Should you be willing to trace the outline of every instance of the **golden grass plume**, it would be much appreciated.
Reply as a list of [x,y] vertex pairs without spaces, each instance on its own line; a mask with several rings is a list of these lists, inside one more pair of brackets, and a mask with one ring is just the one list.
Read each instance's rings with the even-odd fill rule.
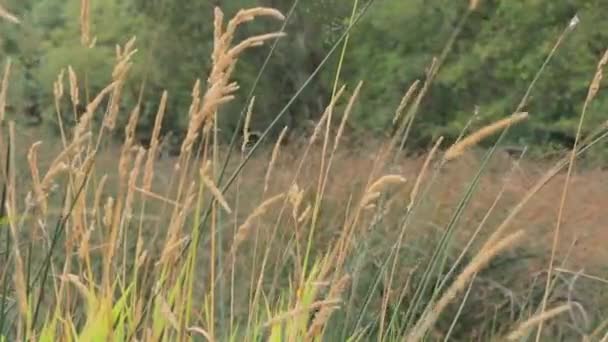
[[570,304],[564,304],[559,306],[558,306],[531,317],[525,321],[520,324],[517,328],[507,335],[506,340],[510,341],[514,341],[519,340],[524,337],[532,328],[552,318],[568,311],[572,308]]
[[587,100],[585,101],[589,102],[596,96],[599,90],[602,78],[603,78],[603,70],[605,66],[608,62],[608,48],[598,63],[594,77],[588,90]]
[[91,44],[90,37],[90,4],[89,0],[81,0],[80,16],[81,36],[81,42],[83,46],[88,46]]
[[403,176],[399,175],[384,175],[377,180],[369,186],[362,198],[361,203],[361,207],[366,207],[376,200],[380,195],[382,190],[387,187],[398,186],[404,184],[407,180]]
[[337,150],[340,140],[342,136],[348,119],[353,109],[355,102],[359,95],[363,83],[364,82],[360,81],[354,91],[349,100],[341,121],[335,136],[333,148],[334,152]]
[[392,122],[393,126],[395,126],[399,121],[400,120],[405,109],[409,103],[414,93],[417,89],[420,83],[420,80],[415,80],[410,86],[400,101],[400,102],[395,112]]
[[151,190],[154,172],[154,163],[156,159],[158,154],[159,144],[159,140],[161,129],[162,123],[166,109],[168,95],[167,91],[163,91],[161,99],[158,110],[156,115],[152,133],[150,146],[147,157],[144,169],[144,174],[143,189],[147,191]]
[[443,137],[440,137],[436,142],[425,160],[421,170],[419,173],[413,188],[410,193],[410,200],[408,206],[408,212],[412,208],[417,197],[419,190],[421,184],[423,179],[426,174],[431,161],[436,153],[443,140]]
[[246,151],[246,147],[248,146],[250,139],[250,126],[252,115],[254,105],[255,101],[255,96],[253,96],[248,106],[248,107],[243,128],[243,141],[241,149],[242,152]]
[[222,194],[221,190],[216,186],[214,181],[209,176],[211,165],[210,161],[206,161],[200,171],[200,175],[202,180],[205,185],[209,190],[215,199],[228,214],[233,213],[230,207]]
[[187,155],[190,151],[201,130],[206,131],[210,129],[213,117],[219,106],[234,99],[234,94],[239,88],[238,83],[230,81],[239,56],[249,48],[262,45],[266,41],[284,36],[284,33],[280,32],[259,35],[247,38],[236,45],[232,46],[236,30],[239,26],[260,16],[266,16],[281,20],[286,19],[280,12],[274,9],[261,7],[239,11],[228,23],[225,30],[223,26],[224,14],[217,6],[214,12],[215,16],[214,23],[214,43],[212,55],[213,66],[208,79],[208,87],[202,99],[193,99],[197,106],[191,106],[192,113],[181,148],[182,155]]
[[231,255],[234,257],[239,246],[242,242],[246,240],[249,235],[252,226],[254,221],[259,217],[265,214],[271,206],[280,200],[284,198],[285,194],[281,193],[270,198],[266,200],[253,211],[239,227],[234,237],[231,249]]
[[446,161],[452,160],[462,155],[467,150],[476,145],[481,141],[486,138],[505,128],[518,123],[528,118],[528,112],[520,112],[514,114],[509,117],[499,120],[480,129],[450,147],[446,152],[444,156]]
[[70,86],[70,96],[73,106],[75,107],[80,103],[79,96],[78,80],[75,72],[71,66],[69,66],[68,69],[69,80]]
[[[330,306],[323,306],[316,315],[308,330],[307,335],[307,340],[312,340],[320,334],[323,328],[328,321],[332,313],[337,309],[337,305],[332,305]],[[348,286],[351,280],[350,275],[346,274],[339,279],[330,289],[328,296],[329,300],[334,299],[338,299]]]
[[270,181],[270,177],[274,168],[274,166],[278,158],[280,147],[286,135],[288,127],[286,125],[282,130],[273,148],[270,161],[268,165],[267,171],[265,176],[264,187],[265,194],[268,190]]

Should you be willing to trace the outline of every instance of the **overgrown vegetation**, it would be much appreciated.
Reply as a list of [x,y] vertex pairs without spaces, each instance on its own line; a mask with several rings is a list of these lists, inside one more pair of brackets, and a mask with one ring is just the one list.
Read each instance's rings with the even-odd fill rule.
[[[512,144],[527,145],[533,154],[572,146],[577,117],[593,66],[604,50],[608,27],[603,17],[608,5],[603,0],[514,2],[493,0],[481,1],[476,11],[467,13],[467,2],[447,0],[379,1],[360,0],[359,11],[370,6],[365,15],[352,30],[347,59],[342,60],[341,82],[352,85],[363,79],[366,83],[347,128],[363,140],[389,133],[394,112],[404,91],[417,79],[422,79],[433,58],[440,57],[442,47],[455,35],[452,47],[430,89],[420,105],[420,119],[415,130],[410,131],[409,149],[427,149],[441,135],[451,144],[475,112],[478,120],[487,123],[501,118],[514,108],[553,44],[553,40],[576,13],[581,20],[576,29],[565,37],[561,47],[535,86],[536,91],[524,110],[534,113],[528,124],[514,129],[507,139]],[[131,108],[138,102],[141,82],[147,81],[142,96],[142,115],[138,133],[149,138],[153,125],[156,102],[165,89],[169,92],[167,118],[162,134],[171,131],[179,137],[187,129],[191,87],[195,80],[211,68],[212,26],[208,20],[217,4],[230,14],[241,8],[265,4],[290,15],[284,24],[290,37],[277,46],[272,58],[266,60],[267,48],[257,49],[239,63],[239,73],[233,76],[245,90],[255,85],[257,118],[252,130],[263,130],[307,78],[322,62],[328,51],[348,25],[353,1],[324,0],[302,1],[286,0],[176,1],[106,0],[91,2],[90,49],[80,43],[79,6],[79,1],[45,0],[5,0],[7,8],[20,15],[21,26],[2,26],[0,52],[12,57],[15,71],[11,89],[11,114],[28,113],[34,117],[26,120],[37,122],[39,116],[52,129],[56,128],[52,88],[56,75],[69,63],[80,76],[79,86],[86,90],[89,99],[109,82],[115,45],[137,35],[138,54],[127,78],[123,96],[123,110]],[[288,125],[296,134],[315,125],[331,93],[339,54],[333,54],[330,60],[296,99],[281,120],[281,126]],[[242,96],[222,107],[220,138],[227,141],[238,128],[236,124],[241,108],[247,105],[246,98]],[[276,30],[281,26],[273,21],[252,22],[237,33],[238,37]],[[589,109],[586,128],[603,122],[604,99],[598,99]],[[256,82],[259,69],[266,61],[268,65],[260,80]],[[272,131],[276,139],[279,128]],[[74,119],[66,114],[65,121]]]
[[[600,89],[608,52],[579,61],[585,71],[585,91],[580,103],[577,120],[565,126],[573,145],[519,192],[510,191],[526,157],[525,150],[507,159],[495,152],[512,136],[527,137],[524,129],[536,112],[531,104],[553,72],[558,55],[579,24],[577,16],[564,20],[535,66],[518,99],[501,104],[505,110],[484,126],[472,120],[453,131],[423,115],[449,78],[438,71],[445,70],[466,87],[470,79],[456,72],[452,57],[467,46],[456,43],[483,11],[523,10],[524,5],[472,1],[465,5],[437,7],[454,11],[457,25],[421,79],[407,86],[389,117],[382,119],[393,124],[392,134],[355,149],[343,145],[352,134],[347,123],[372,107],[381,115],[387,104],[377,105],[398,88],[377,88],[379,74],[353,82],[352,61],[363,58],[367,64],[382,68],[351,42],[355,34],[375,34],[367,25],[387,25],[399,6],[429,10],[423,2],[377,4],[355,0],[341,29],[325,47],[308,73],[283,73],[292,83],[271,94],[254,83],[248,95],[241,85],[267,72],[280,73],[285,69],[264,62],[255,73],[251,70],[263,44],[270,59],[282,53],[279,44],[284,41],[300,44],[308,39],[290,36],[287,26],[271,30],[269,22],[285,22],[313,7],[294,7],[297,11],[260,7],[239,10],[230,16],[215,6],[210,27],[210,31],[198,32],[187,14],[198,9],[146,2],[56,2],[51,0],[10,7],[16,13],[29,13],[49,27],[43,33],[0,6],[0,15],[14,42],[25,44],[21,34],[46,35],[50,42],[37,41],[30,46],[33,55],[62,55],[45,67],[52,92],[23,86],[33,70],[8,58],[0,90],[2,174],[0,259],[0,335],[2,340],[162,341],[185,340],[235,341],[492,340],[605,341],[608,337],[606,282],[601,276],[568,269],[575,247],[563,242],[577,158],[589,152],[608,135],[606,122],[586,128],[603,98]],[[28,145],[8,106],[22,106],[26,96],[35,96],[58,133]],[[520,218],[549,186],[558,192],[552,197],[551,225],[539,249],[526,248],[538,237],[534,220]],[[306,137],[286,142],[289,129],[282,120],[300,110],[320,113]],[[181,125],[175,158],[159,158],[163,133]],[[434,144],[408,171],[401,149],[418,146],[426,138]],[[192,56],[177,37],[194,30],[208,46]],[[111,43],[134,27],[142,28],[144,40],[132,38],[110,50]],[[208,71],[201,79],[186,79],[205,70],[193,56],[208,51]],[[171,15],[154,30],[146,30],[162,9]],[[475,148],[494,136],[494,141],[478,158]],[[339,10],[341,2],[307,2]],[[309,90],[323,100],[298,97]],[[190,81],[188,97],[179,91]],[[139,132],[150,136],[143,147]],[[235,126],[225,133],[222,122]],[[358,155],[368,162],[356,165]],[[397,77],[388,67],[386,77]],[[330,73],[316,80],[322,70]],[[150,93],[161,92],[154,101]]]

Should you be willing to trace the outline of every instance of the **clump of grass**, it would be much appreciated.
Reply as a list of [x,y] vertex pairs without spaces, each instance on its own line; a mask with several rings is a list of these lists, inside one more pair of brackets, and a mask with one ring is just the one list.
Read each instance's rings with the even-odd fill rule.
[[[490,159],[484,159],[430,247],[422,245],[424,258],[408,258],[408,242],[421,241],[415,228],[429,202],[436,201],[436,188],[447,161],[459,159],[482,140],[526,119],[527,113],[517,113],[474,132],[450,147],[442,158],[436,158],[443,139],[438,139],[413,178],[396,169],[397,153],[407,140],[416,112],[470,12],[478,8],[478,0],[472,2],[439,58],[434,60],[421,91],[414,98],[419,82],[413,82],[396,109],[393,125],[399,127],[390,141],[384,142],[357,184],[343,176],[351,166],[336,168],[345,127],[364,87],[361,81],[352,90],[334,136],[329,133],[334,112],[349,87],[336,82],[332,96],[304,148],[291,155],[287,173],[280,170],[281,156],[293,151],[282,147],[288,127],[283,129],[255,180],[243,168],[259,144],[249,145],[254,98],[248,103],[243,130],[242,159],[234,172],[239,178],[236,191],[230,188],[231,181],[222,182],[220,166],[222,147],[217,138],[219,109],[239,95],[239,85],[233,81],[238,59],[249,49],[286,35],[282,31],[254,36],[234,43],[237,28],[261,17],[279,20],[287,19],[278,10],[260,7],[240,11],[225,24],[222,10],[215,8],[212,67],[204,89],[199,79],[193,86],[187,131],[173,169],[163,171],[157,159],[163,122],[170,95],[165,90],[160,99],[148,149],[138,145],[135,134],[140,117],[141,102],[131,109],[119,151],[104,151],[101,144],[117,127],[124,86],[137,54],[135,37],[117,48],[111,82],[87,103],[81,117],[75,111],[82,100],[77,73],[68,65],[69,97],[77,122],[73,128],[60,125],[62,148],[51,161],[46,172],[41,172],[43,142],[32,143],[26,156],[31,182],[17,185],[14,151],[9,150],[2,179],[4,190],[1,212],[6,214],[5,266],[0,267],[2,284],[0,322],[0,337],[21,340],[152,340],[157,341],[188,340],[200,335],[208,340],[359,340],[363,339],[419,341],[434,336],[452,337],[477,278],[499,255],[523,243],[528,234],[526,226],[507,231],[532,198],[564,167],[607,135],[606,128],[597,131],[540,177],[475,250],[473,246],[501,200],[502,190],[456,259],[452,256],[460,246],[455,236]],[[541,312],[522,309],[505,323],[513,328],[507,339],[517,338],[574,307],[573,301],[546,311],[543,306],[556,288],[546,287]],[[81,44],[92,45],[89,1],[81,1]],[[10,63],[6,67],[0,91],[0,120],[4,120]],[[64,95],[62,70],[54,85],[54,102],[58,118]],[[599,64],[587,101],[597,95],[607,53]],[[331,189],[344,183],[352,187],[344,198],[332,199]],[[12,149],[16,145],[14,123],[9,121],[8,144]],[[466,329],[495,332],[486,320]],[[447,331],[437,331],[441,318],[452,311]],[[111,169],[99,162],[105,153],[115,155]],[[162,188],[156,176],[168,171],[171,181]],[[95,128],[94,117],[102,113],[102,126]],[[148,216],[160,213],[156,223],[149,223]],[[229,299],[223,296],[224,287],[231,289]],[[234,227],[232,234],[225,234],[226,227]],[[350,24],[355,23],[356,2]],[[16,314],[10,317],[11,306],[16,306]],[[536,299],[524,305],[538,305]],[[366,273],[371,264],[375,272]]]

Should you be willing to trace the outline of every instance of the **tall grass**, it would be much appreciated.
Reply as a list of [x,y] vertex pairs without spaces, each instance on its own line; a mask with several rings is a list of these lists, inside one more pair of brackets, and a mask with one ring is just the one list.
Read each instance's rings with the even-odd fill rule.
[[[537,340],[576,339],[599,341],[607,335],[605,316],[592,315],[575,295],[574,283],[578,276],[602,282],[601,278],[581,273],[566,279],[566,297],[560,284],[570,272],[554,266],[559,243],[554,243],[544,286],[537,286],[533,277],[512,271],[514,289],[492,283],[506,274],[517,257],[509,259],[508,251],[518,250],[533,233],[525,222],[514,220],[564,167],[568,167],[566,186],[571,179],[574,160],[607,136],[608,125],[583,137],[580,126],[574,149],[550,167],[509,207],[499,207],[521,159],[511,162],[508,176],[499,180],[501,190],[494,195],[472,235],[462,231],[464,214],[470,209],[497,148],[510,125],[522,124],[528,114],[520,111],[572,24],[559,38],[512,116],[463,135],[454,145],[443,147],[441,138],[411,175],[402,170],[400,152],[405,145],[420,105],[470,13],[478,7],[473,0],[438,59],[434,61],[420,90],[414,82],[396,108],[394,136],[372,153],[371,165],[366,168],[340,163],[345,125],[365,84],[341,85],[338,71],[332,96],[310,137],[298,148],[284,147],[285,127],[267,157],[253,157],[278,119],[251,145],[249,126],[256,117],[253,97],[244,111],[243,140],[238,161],[230,160],[236,137],[227,149],[218,140],[218,109],[238,96],[239,85],[232,79],[239,61],[252,48],[286,38],[283,30],[234,41],[237,28],[253,20],[287,20],[278,10],[260,7],[238,11],[229,21],[218,7],[214,11],[213,66],[206,80],[194,83],[187,132],[181,144],[180,155],[164,167],[157,157],[169,92],[160,97],[149,149],[139,146],[134,136],[140,117],[140,103],[130,111],[119,151],[105,149],[102,141],[109,140],[116,129],[124,85],[138,51],[135,38],[118,47],[111,82],[91,100],[73,128],[61,122],[60,103],[69,102],[75,114],[80,98],[79,79],[87,79],[68,67],[69,95],[64,92],[63,71],[54,85],[55,102],[62,147],[49,159],[49,148],[40,140],[28,147],[26,161],[18,161],[16,125],[4,115],[10,67],[7,61],[0,92],[2,175],[0,298],[0,335],[3,340],[73,341],[146,341],[223,340],[237,341],[402,340],[513,340],[528,337],[537,326]],[[501,136],[462,185],[444,175],[482,140],[501,131]],[[364,13],[355,2],[348,29],[302,88],[310,81],[342,43],[341,63],[347,57],[348,33]],[[457,201],[442,215],[438,196],[446,185],[457,190]],[[82,45],[92,46],[87,1],[82,1]],[[605,56],[598,65],[584,108],[598,95]],[[508,294],[507,306],[486,302],[495,287]],[[446,218],[434,232],[420,226],[422,221],[432,215]],[[555,234],[557,240],[566,194],[565,185]],[[0,16],[14,18],[0,7]],[[355,167],[357,178],[348,178]],[[291,100],[277,118],[293,104]],[[167,183],[159,179],[169,173]],[[27,183],[20,177],[27,171]]]

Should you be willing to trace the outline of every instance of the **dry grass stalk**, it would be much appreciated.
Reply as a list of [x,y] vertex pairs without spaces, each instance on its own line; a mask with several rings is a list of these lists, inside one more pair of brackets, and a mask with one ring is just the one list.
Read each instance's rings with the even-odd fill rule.
[[401,185],[406,182],[405,178],[399,175],[386,175],[381,177],[368,188],[362,198],[361,203],[361,207],[366,207],[379,197],[383,189],[388,186],[394,186]]
[[287,194],[288,200],[290,203],[292,207],[292,216],[295,220],[299,215],[299,209],[303,200],[304,194],[304,190],[299,188],[299,187],[295,182],[290,188],[290,189]]
[[188,239],[188,237],[181,237],[180,233],[185,221],[187,213],[191,208],[198,194],[198,187],[192,182],[189,187],[190,191],[186,195],[182,205],[177,211],[177,208],[171,218],[171,221],[169,225],[165,245],[161,254],[160,259],[157,263],[159,265],[163,265],[167,266],[172,263],[176,259],[178,251],[178,247],[182,246]]
[[435,323],[448,304],[452,302],[457,295],[464,290],[469,282],[480,271],[498,254],[517,243],[524,235],[524,230],[518,230],[499,241],[488,249],[482,249],[465,268],[437,302],[423,315],[410,332],[405,340],[416,342],[422,340],[428,331]]
[[[188,237],[184,237],[178,238],[174,233],[167,241],[164,246],[161,255],[156,264],[157,266],[161,265],[170,266],[175,261],[180,248],[188,241]],[[178,224],[180,225],[183,223],[180,221],[176,224],[172,224],[173,227],[179,227]]]
[[114,198],[110,196],[109,196],[106,201],[104,205],[104,211],[103,215],[102,222],[106,228],[110,228],[112,222],[114,207]]
[[10,155],[10,159],[8,159],[10,166],[8,169],[3,171],[3,174],[7,183],[7,202],[4,206],[15,208],[17,208],[16,199],[17,188],[15,165],[15,148],[16,144],[15,139],[15,122],[12,120],[8,121],[9,145],[7,151]]
[[65,274],[67,275],[62,275],[60,276],[62,281],[72,283],[81,294],[83,297],[87,298],[89,295],[89,289],[80,279],[77,275],[73,274]]
[[400,185],[406,182],[406,179],[399,175],[386,175],[381,177],[372,183],[370,174],[369,184],[372,184],[367,187],[360,200],[356,210],[352,214],[345,222],[338,241],[334,246],[328,257],[335,261],[331,263],[325,263],[320,274],[323,276],[329,273],[332,268],[339,269],[343,264],[347,255],[349,247],[352,246],[351,242],[355,233],[358,222],[363,212],[369,210],[373,209],[377,206],[373,202],[379,198],[384,187],[391,185]]
[[188,333],[192,334],[195,333],[200,335],[206,338],[208,342],[209,341],[211,342],[214,341],[214,340],[210,334],[206,331],[203,329],[199,327],[189,327],[186,329]]
[[139,192],[143,195],[163,202],[169,204],[178,208],[182,208],[182,204],[169,198],[163,196],[153,192],[145,190],[146,189],[138,188],[136,186],[135,190]]
[[[225,35],[221,38],[228,40],[232,40],[233,37],[238,26],[253,20],[257,17],[262,16],[266,16],[275,18],[275,19],[283,21],[285,18],[283,14],[279,11],[275,9],[271,8],[259,7],[248,9],[242,9],[231,19],[227,25]],[[220,15],[218,18],[222,19],[223,15]],[[220,9],[216,7],[216,12]],[[221,20],[219,23],[221,24]]]
[[261,216],[266,213],[269,208],[275,203],[284,198],[285,194],[278,194],[266,200],[253,211],[239,227],[235,236],[233,242],[231,249],[231,254],[233,258],[236,256],[236,252],[240,244],[247,239],[249,235],[254,221]]
[[177,316],[175,315],[166,299],[161,295],[160,295],[156,298],[158,298],[158,302],[157,302],[160,306],[160,311],[163,315],[164,317],[176,331],[179,331],[179,325]]
[[[87,201],[86,196],[79,196],[75,199],[75,203],[71,217],[73,224],[72,232],[74,233],[74,239],[83,238],[86,234],[87,229],[86,224]],[[74,184],[76,189],[83,188],[81,189],[86,189],[86,184],[89,179],[87,176],[86,172],[94,161],[94,154],[88,154],[86,157],[80,168],[74,170]]]
[[271,39],[282,37],[284,33],[275,33],[260,35],[248,38],[231,48],[235,32],[238,26],[259,16],[267,16],[282,20],[284,16],[277,10],[266,8],[257,8],[239,11],[223,31],[223,13],[217,6],[214,12],[215,16],[214,25],[214,44],[212,56],[213,66],[208,81],[209,86],[202,99],[196,107],[191,109],[198,109],[192,114],[188,126],[186,136],[182,143],[181,154],[186,155],[190,152],[194,143],[198,136],[201,129],[207,131],[210,127],[213,116],[221,104],[231,101],[234,97],[234,93],[238,88],[237,83],[230,80],[240,54],[250,47],[258,46]]
[[95,220],[98,213],[98,209],[101,208],[101,203],[102,199],[103,191],[105,187],[105,184],[108,178],[108,174],[104,174],[98,184],[95,190],[93,206],[92,211],[92,216],[94,220]]
[[70,85],[70,95],[73,106],[76,107],[79,103],[79,92],[77,76],[72,67],[70,66],[69,65],[68,70]]
[[104,258],[102,280],[104,291],[110,291],[111,273],[111,268],[121,232],[121,221],[130,217],[132,209],[131,207],[135,190],[135,182],[138,177],[145,152],[141,147],[136,149],[137,153],[133,167],[129,170],[130,158],[130,151],[125,151],[126,147],[124,145],[119,162],[119,188],[117,197],[112,210],[112,216],[109,228],[109,236],[107,240],[106,250],[104,254]]
[[134,195],[136,191],[136,185],[143,160],[146,150],[140,147],[138,150],[134,163],[134,165],[129,176],[128,185],[128,190],[126,195],[124,211],[124,218],[130,218],[132,214],[132,208],[134,199]]
[[333,150],[335,154],[335,152],[339,146],[339,142],[343,134],[346,123],[352,111],[355,102],[359,95],[363,83],[364,82],[360,81],[354,91],[350,98],[346,108],[334,140]]
[[394,127],[398,122],[399,122],[404,111],[414,93],[417,89],[419,85],[420,81],[421,80],[415,80],[411,85],[406,92],[402,98],[395,112],[392,123]]
[[538,180],[534,186],[529,189],[508,215],[491,235],[484,244],[481,250],[485,250],[491,248],[498,240],[504,231],[508,228],[510,224],[532,198],[562,169],[569,157],[566,157],[558,162],[556,165],[549,170]]
[[206,161],[200,171],[200,175],[203,182],[207,187],[213,196],[214,198],[227,213],[230,214],[233,212],[224,197],[220,189],[216,186],[214,181],[209,177],[210,167],[211,169],[211,163],[208,161]]
[[[60,153],[53,161],[44,177],[41,180],[37,163],[37,151],[41,144],[40,141],[33,144],[28,152],[27,158],[32,176],[34,193],[35,197],[36,205],[38,205],[43,215],[46,216],[47,208],[46,196],[53,183],[54,179],[64,172],[70,169],[69,165],[71,157],[78,153],[78,150],[81,145],[90,135],[90,133],[84,135],[79,139],[73,142]],[[89,155],[88,162],[92,162],[92,159]]]
[[588,90],[588,93],[586,101],[589,102],[596,96],[599,90],[600,86],[603,76],[603,70],[605,66],[608,62],[608,49],[607,49],[598,64],[596,68],[596,72]]
[[[54,170],[51,168],[43,180],[42,185],[45,189],[50,188],[54,178],[58,176],[61,173],[67,170],[71,172],[74,188],[77,189],[82,188],[85,193],[86,191],[86,185],[90,179],[87,175],[87,171],[91,168],[95,160],[95,153],[89,153],[79,167],[72,170],[66,166],[65,168],[59,167]],[[86,196],[78,196],[75,200],[75,204],[73,208],[73,213],[71,217],[73,221],[73,227],[72,231],[76,233],[76,237],[83,237],[86,229],[86,223],[87,201]]]
[[449,148],[446,152],[444,157],[446,161],[452,160],[460,156],[468,149],[477,144],[482,140],[505,128],[522,121],[528,118],[528,113],[524,112],[516,113],[507,118],[502,119],[486,126],[471,134],[459,142]]
[[281,144],[284,139],[287,132],[288,127],[286,125],[281,132],[273,148],[270,161],[265,175],[264,188],[264,192],[265,194],[268,190],[270,179],[270,175],[271,175],[278,156]]
[[[122,147],[121,152],[118,163],[119,192],[121,194],[125,191],[121,190],[127,185],[129,170],[130,170],[129,166],[131,161],[131,156],[134,146],[134,137],[127,135],[126,139]],[[127,129],[131,129],[128,126]]]
[[302,223],[310,217],[311,212],[312,208],[310,204],[308,204],[304,210],[301,213],[297,219],[298,224],[299,223]]
[[13,23],[18,24],[20,23],[20,20],[13,14],[8,11],[4,6],[0,5],[0,17]]
[[81,41],[82,45],[86,47],[90,45],[90,5],[89,0],[81,0],[80,16],[81,36]]
[[[132,110],[129,115],[129,119],[125,128],[125,137],[124,144],[126,144],[130,147],[134,146],[135,144],[136,129],[139,121],[139,117],[141,113],[141,105],[137,104]],[[156,127],[156,122],[155,125]]]
[[[337,306],[323,306],[320,310],[315,316],[314,320],[311,324],[307,333],[307,340],[312,340],[320,334],[323,328],[328,321],[331,315],[337,308]],[[328,297],[331,299],[335,298],[339,298],[345,290],[350,282],[351,278],[348,274],[342,277],[338,282],[333,285],[329,292]]]
[[[141,267],[147,259],[148,257],[148,251],[144,250],[142,252],[138,254],[137,260],[136,263],[136,267]],[[143,239],[139,238],[137,244],[137,250],[141,250],[141,249],[143,245]]]
[[[61,151],[58,156],[54,159],[49,168],[49,170],[52,170],[59,167],[59,165],[64,164],[71,164],[71,159],[75,156],[79,154],[83,148],[84,143],[92,136],[91,132],[86,132],[86,133],[74,138],[72,142]],[[45,177],[46,180],[43,180],[43,183],[49,183],[51,176],[49,176],[50,171],[49,171]]]
[[519,340],[524,337],[531,329],[541,323],[570,310],[572,306],[569,304],[564,304],[536,315],[528,319],[522,323],[513,331],[507,336],[506,340],[511,341]]
[[436,153],[440,145],[443,140],[443,137],[440,137],[436,142],[425,160],[421,170],[417,178],[413,188],[410,193],[410,200],[407,209],[409,211],[411,210],[417,197],[419,190],[421,184],[423,179],[426,174],[431,161]]
[[90,254],[91,247],[90,246],[90,242],[91,234],[93,230],[91,225],[91,228],[86,230],[84,235],[80,241],[78,249],[78,255],[81,261],[87,259]]
[[26,283],[24,271],[24,263],[19,249],[20,241],[17,227],[14,219],[16,216],[15,208],[7,204],[7,216],[13,241],[13,248],[15,272],[13,275],[13,279],[15,286],[15,290],[17,297],[19,312],[23,317],[23,321],[28,321],[29,310],[26,292],[27,285]]
[[[19,312],[23,318],[19,321],[18,334],[17,339],[22,340],[21,332],[24,331],[29,334],[30,330],[30,326],[27,292],[27,285],[26,278],[24,274],[24,264],[20,252],[19,234],[16,220],[17,214],[17,201],[16,176],[14,158],[15,134],[15,125],[14,121],[9,121],[9,141],[12,148],[10,153],[11,155],[10,166],[7,177],[7,200],[5,204],[6,213],[6,217],[13,240],[12,245],[14,256],[15,273],[13,276],[17,298]],[[25,321],[25,327],[22,325]]]
[[53,84],[53,92],[54,98],[55,112],[57,119],[61,137],[64,148],[67,146],[67,139],[66,134],[63,123],[61,112],[61,106],[60,104],[64,94],[64,85],[63,85],[65,73],[65,69],[61,69],[61,70]]
[[162,123],[166,109],[167,99],[168,95],[165,90],[162,95],[160,103],[157,114],[156,113],[155,121],[152,133],[151,142],[144,170],[143,189],[147,191],[151,191],[153,177],[154,173],[154,163],[156,159],[158,154],[159,144],[159,140]]
[[119,110],[119,106],[124,85],[125,84],[127,75],[132,65],[131,59],[137,51],[134,47],[135,37],[134,37],[126,43],[124,49],[122,49],[117,45],[117,60],[112,73],[112,78],[115,85],[112,90],[112,94],[110,98],[110,103],[108,111],[104,119],[104,126],[111,130],[115,128],[116,121]]
[[243,128],[243,142],[241,147],[241,151],[244,152],[246,151],[246,147],[248,146],[250,137],[250,126],[253,109],[253,108],[255,101],[255,95],[251,100],[248,107],[247,111]]
[[122,153],[130,151],[135,144],[135,133],[140,113],[140,106],[136,105],[130,114],[129,119],[125,128],[125,138],[122,147]]
[[95,112],[101,103],[104,98],[109,92],[113,90],[116,85],[115,83],[111,83],[105,88],[87,105],[85,113],[81,116],[78,123],[75,128],[74,133],[74,139],[77,139],[88,130],[89,125],[92,119]]
[[316,125],[312,134],[309,140],[309,145],[311,145],[315,142],[319,135],[324,124],[328,117],[330,113],[332,113],[335,106],[337,102],[345,90],[344,84],[336,93],[334,97],[333,97],[328,105],[325,109],[319,121]]
[[279,315],[271,319],[261,326],[267,328],[283,322],[292,320],[295,317],[308,313],[312,310],[315,310],[319,308],[323,308],[329,306],[335,306],[341,303],[342,301],[338,299],[331,299],[327,300],[317,301],[305,307],[304,306],[298,307],[285,313]]
[[8,86],[11,67],[12,61],[8,59],[5,66],[4,73],[0,89],[0,123],[4,122],[6,107],[6,99],[8,91]]
[[64,88],[63,84],[65,75],[65,69],[61,69],[61,70],[58,75],[58,76],[53,85],[53,92],[56,104],[57,105],[62,98],[64,94]]
[[[420,106],[420,104],[427,93],[440,67],[442,60],[438,60],[435,56],[426,71],[426,79],[420,91],[415,98],[410,108],[406,113],[406,115],[399,119],[400,123],[394,127],[394,132],[388,149],[387,154],[395,148],[399,144],[400,148],[403,148],[409,136],[409,133],[416,115]],[[449,47],[452,43],[448,42],[448,44],[444,49],[443,53],[447,53],[449,51]],[[451,38],[455,38],[454,34]]]
[[[588,95],[584,103],[578,124],[574,144],[570,153],[567,172],[561,195],[557,218],[553,236],[553,240],[546,281],[541,308],[541,313],[545,311],[547,304],[552,283],[552,275],[559,241],[563,215],[572,174],[574,168],[576,153],[580,142],[583,125],[587,109],[599,90],[603,74],[603,69],[608,60],[608,49],[598,63],[594,77],[589,87]],[[543,327],[543,321],[540,321],[537,333],[537,342],[540,338]]]
[[41,181],[38,168],[37,155],[37,151],[40,146],[42,142],[38,141],[31,146],[28,152],[27,157],[32,177],[32,185],[34,193],[34,199],[38,206],[39,206],[43,216],[46,216],[47,208],[45,198],[45,194],[41,186]]
[[193,87],[191,94],[192,100],[188,113],[188,117],[191,119],[200,109],[200,100],[201,102],[200,93],[201,93],[200,86],[200,79],[197,79]]

